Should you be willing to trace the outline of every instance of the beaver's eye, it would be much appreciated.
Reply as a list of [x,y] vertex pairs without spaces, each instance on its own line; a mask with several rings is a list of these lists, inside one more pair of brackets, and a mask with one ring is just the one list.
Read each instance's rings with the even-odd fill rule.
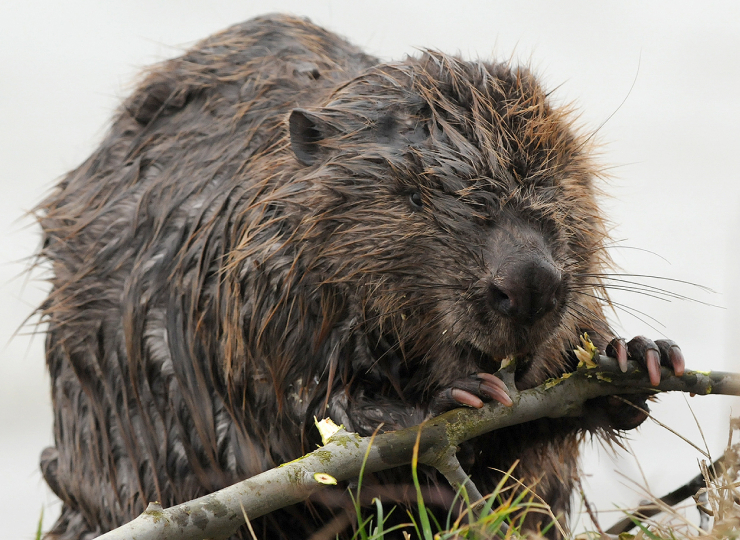
[[409,195],[409,200],[414,210],[420,210],[423,206],[423,201],[420,192],[414,192]]

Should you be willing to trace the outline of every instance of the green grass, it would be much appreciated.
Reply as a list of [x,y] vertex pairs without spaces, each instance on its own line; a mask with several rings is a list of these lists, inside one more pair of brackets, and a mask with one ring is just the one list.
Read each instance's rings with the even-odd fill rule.
[[[407,540],[475,540],[532,538],[521,527],[529,511],[550,515],[550,524],[540,533],[545,534],[551,527],[556,526],[556,518],[544,502],[539,502],[532,492],[512,477],[513,466],[503,477],[492,493],[486,497],[482,504],[472,506],[464,489],[457,493],[446,519],[441,525],[435,516],[426,506],[417,472],[418,464],[418,439],[412,461],[412,474],[416,495],[416,507],[408,512],[408,523],[385,528],[389,514],[400,509],[395,507],[388,513],[379,499],[373,499],[374,513],[364,517],[359,503],[361,480],[353,497],[358,518],[358,530],[354,537],[357,540],[382,540],[389,531],[405,530]],[[623,534],[619,536],[620,540],[740,540],[740,483],[736,476],[738,465],[734,465],[730,471],[726,471],[713,481],[708,492],[710,507],[715,509],[716,516],[713,530],[708,532],[700,531],[671,509],[660,515],[643,523],[635,522],[634,534]],[[586,532],[575,536],[571,534],[565,537],[577,540],[598,540],[601,536],[596,532]],[[460,501],[464,510],[458,515],[453,515],[453,508],[458,507]],[[740,453],[740,445],[736,445],[733,460],[729,463],[734,463]],[[520,489],[512,490],[511,484],[518,484]]]
[[[407,511],[408,523],[398,524],[386,529],[386,524],[391,513],[400,510],[395,506],[386,515],[383,503],[377,498],[373,498],[374,512],[371,516],[364,515],[359,501],[365,465],[363,461],[356,492],[351,494],[355,507],[358,527],[353,540],[381,540],[389,531],[404,530],[410,540],[442,540],[463,539],[470,540],[509,539],[526,538],[522,531],[522,525],[528,512],[538,512],[548,514],[552,517],[552,522],[541,533],[546,533],[554,524],[555,518],[549,508],[544,504],[536,501],[531,491],[526,488],[514,491],[506,485],[512,478],[510,469],[504,476],[491,494],[487,496],[482,504],[472,505],[464,488],[456,494],[445,521],[441,524],[425,503],[418,475],[418,452],[419,442],[417,438],[411,465],[413,482],[416,494],[416,508]],[[464,510],[457,516],[453,516],[453,509],[457,506],[460,501]]]
[[41,540],[43,532],[42,533],[44,511],[43,507],[42,507],[39,519],[37,526],[35,537],[35,540]]

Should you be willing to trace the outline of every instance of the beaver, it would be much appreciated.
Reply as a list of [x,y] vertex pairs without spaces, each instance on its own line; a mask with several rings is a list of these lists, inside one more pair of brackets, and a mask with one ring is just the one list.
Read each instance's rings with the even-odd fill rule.
[[[533,73],[510,63],[474,62],[430,50],[398,62],[384,63],[305,19],[269,15],[242,23],[204,40],[187,53],[153,68],[122,106],[101,145],[81,166],[64,177],[37,210],[44,236],[40,255],[51,263],[51,292],[40,309],[47,324],[46,357],[52,383],[55,445],[42,451],[42,476],[64,504],[48,539],[90,539],[133,518],[152,500],[168,506],[201,496],[301,456],[320,441],[312,420],[327,416],[362,435],[414,425],[454,406],[480,407],[486,400],[512,404],[496,372],[505,358],[516,357],[516,385],[523,390],[576,368],[572,351],[582,331],[626,365],[627,355],[646,363],[655,382],[662,364],[683,371],[683,357],[675,343],[638,337],[627,343],[611,332],[603,311],[609,302],[603,278],[609,262],[604,221],[597,202],[599,175],[589,137],[578,132],[567,109],[554,106]],[[590,401],[582,418],[540,420],[481,436],[460,448],[460,461],[481,491],[490,492],[509,467],[562,517],[567,514],[577,468],[579,438],[590,431],[612,436],[645,420],[633,407],[607,399]],[[317,502],[281,510],[254,523],[259,538],[307,538],[338,512]],[[533,513],[526,522],[534,530],[548,522]],[[377,475],[380,484],[408,473]],[[426,471],[430,486],[438,481],[433,471]]]

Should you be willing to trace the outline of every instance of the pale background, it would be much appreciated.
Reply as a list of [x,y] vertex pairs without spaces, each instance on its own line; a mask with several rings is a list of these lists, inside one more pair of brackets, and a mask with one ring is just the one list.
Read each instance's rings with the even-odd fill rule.
[[[30,338],[31,325],[12,335],[43,298],[44,283],[22,274],[39,242],[39,231],[23,213],[35,206],[56,179],[87,157],[101,138],[116,106],[130,91],[139,71],[150,63],[173,56],[208,34],[261,13],[280,11],[305,15],[384,59],[398,59],[424,45],[471,58],[513,57],[530,62],[559,100],[577,102],[586,126],[600,129],[604,163],[613,166],[606,209],[620,245],[638,249],[615,249],[614,255],[624,271],[689,281],[714,289],[714,294],[668,281],[653,283],[719,307],[686,301],[662,302],[638,295],[614,294],[617,300],[658,320],[650,326],[621,311],[619,323],[624,335],[669,336],[680,343],[691,367],[740,371],[735,345],[740,334],[740,256],[740,186],[738,169],[740,112],[740,2],[471,2],[435,1],[349,2],[185,0],[36,1],[2,0],[0,11],[0,395],[0,538],[31,538],[42,507],[48,529],[60,508],[43,483],[37,464],[41,448],[52,443],[51,410],[40,335]],[[650,422],[630,436],[651,490],[662,495],[696,474],[698,453],[678,438]],[[633,458],[621,451],[615,460],[603,451],[589,451],[584,463],[589,493],[600,510],[636,504],[639,499],[626,477],[643,483]],[[726,444],[729,410],[740,413],[740,401],[716,397],[690,399],[713,456]],[[704,446],[682,396],[667,396],[654,406],[655,416],[698,444]],[[617,516],[601,513],[602,524],[609,525]]]

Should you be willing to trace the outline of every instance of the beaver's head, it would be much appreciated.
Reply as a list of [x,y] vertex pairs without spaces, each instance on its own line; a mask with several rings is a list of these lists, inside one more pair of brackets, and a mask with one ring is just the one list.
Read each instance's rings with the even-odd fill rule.
[[323,108],[293,111],[290,120],[290,145],[310,185],[300,237],[313,247],[311,267],[325,283],[342,283],[356,299],[364,329],[378,338],[379,353],[396,355],[406,360],[452,357],[482,368],[510,354],[531,354],[546,343],[571,338],[594,319],[601,291],[595,275],[603,263],[604,226],[595,201],[593,182],[594,171],[585,139],[574,133],[567,110],[553,107],[530,71],[505,64],[472,63],[429,51],[420,58],[378,66],[337,90]]

